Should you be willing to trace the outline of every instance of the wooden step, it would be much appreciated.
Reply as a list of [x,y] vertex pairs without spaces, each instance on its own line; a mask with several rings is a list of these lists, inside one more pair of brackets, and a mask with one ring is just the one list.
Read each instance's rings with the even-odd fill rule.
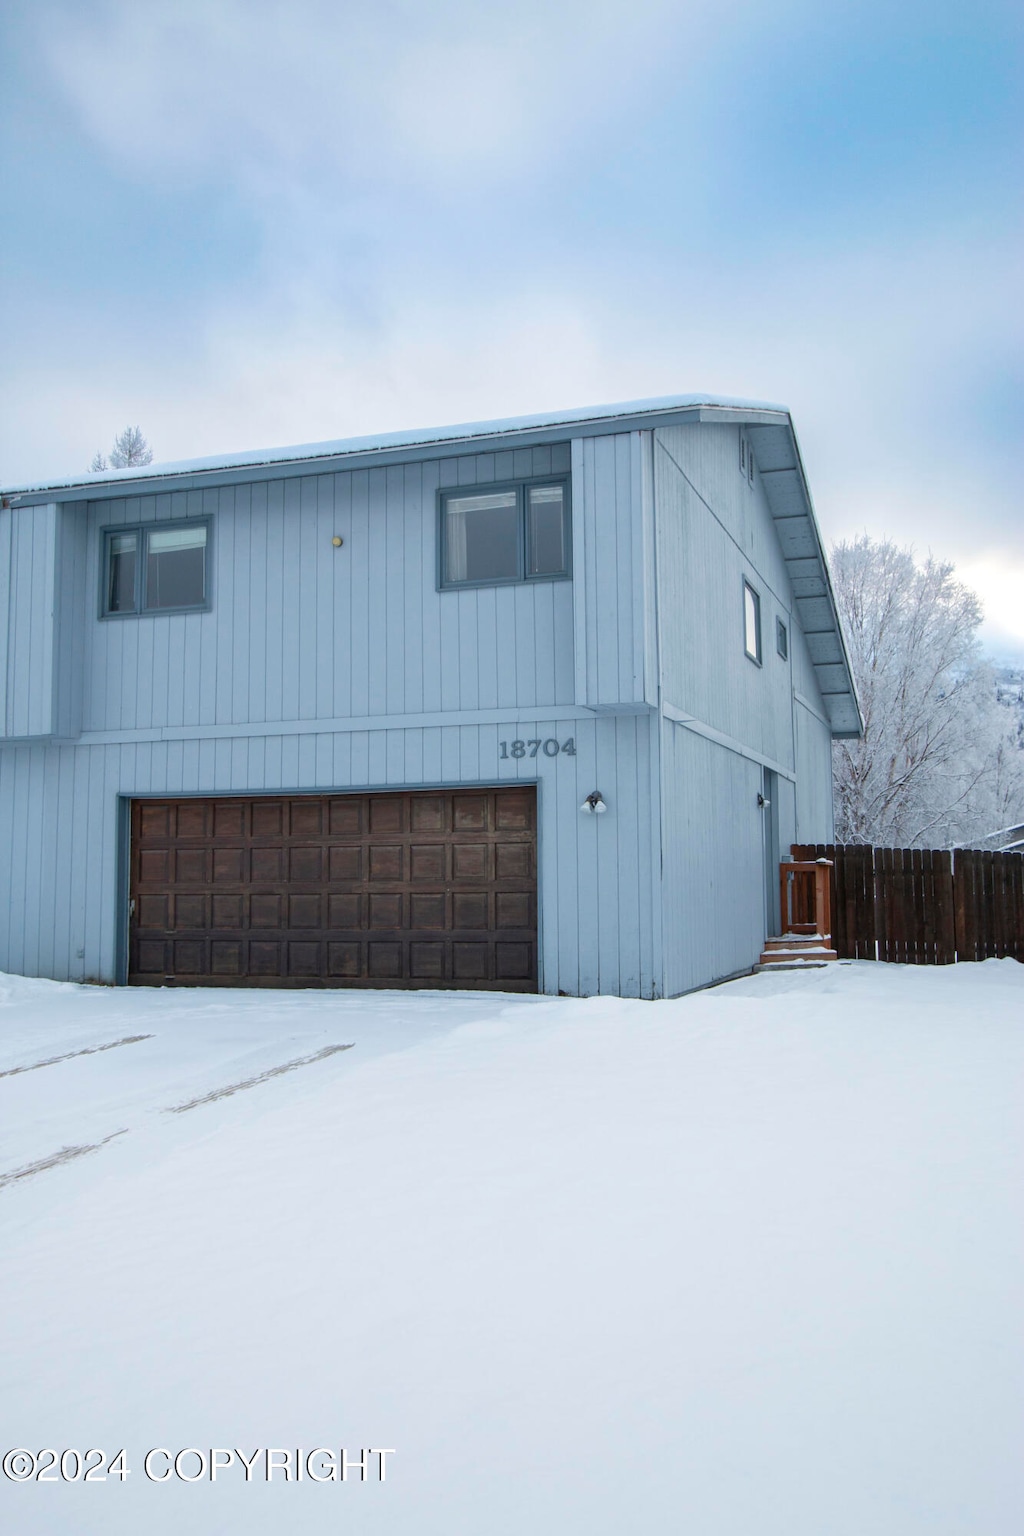
[[826,964],[838,959],[837,952],[830,947],[829,936],[813,935],[785,935],[767,940],[760,957],[759,968],[775,965],[789,968],[804,964]]

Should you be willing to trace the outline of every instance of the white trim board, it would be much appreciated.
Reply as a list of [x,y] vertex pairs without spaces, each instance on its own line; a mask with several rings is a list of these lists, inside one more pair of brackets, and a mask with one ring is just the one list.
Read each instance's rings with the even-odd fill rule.
[[742,757],[770,769],[791,782],[796,783],[796,775],[794,770],[732,738],[664,701],[661,711],[668,720]]

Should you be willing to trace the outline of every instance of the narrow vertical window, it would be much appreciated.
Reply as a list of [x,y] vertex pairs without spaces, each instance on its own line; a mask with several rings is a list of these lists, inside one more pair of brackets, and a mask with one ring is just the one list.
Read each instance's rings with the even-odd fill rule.
[[777,651],[780,657],[785,660],[788,656],[788,633],[787,628],[781,619],[776,619],[776,633]]
[[760,665],[761,662],[760,603],[759,594],[744,580],[744,644],[746,656]]
[[562,575],[567,569],[565,538],[565,489],[562,484],[549,486],[531,487],[528,491],[528,570],[530,575]]
[[111,534],[108,545],[108,560],[106,610],[111,613],[132,612],[137,608],[136,585],[138,559],[138,533]]

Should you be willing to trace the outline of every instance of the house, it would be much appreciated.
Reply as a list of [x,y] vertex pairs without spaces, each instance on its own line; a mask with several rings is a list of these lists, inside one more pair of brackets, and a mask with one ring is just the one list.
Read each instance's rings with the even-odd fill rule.
[[147,984],[463,988],[654,997],[676,994],[751,967],[775,923],[779,850],[832,839],[831,739],[861,732],[857,699],[793,426],[785,408],[703,396],[682,397],[106,473],[8,491],[0,519],[0,969],[44,977]]

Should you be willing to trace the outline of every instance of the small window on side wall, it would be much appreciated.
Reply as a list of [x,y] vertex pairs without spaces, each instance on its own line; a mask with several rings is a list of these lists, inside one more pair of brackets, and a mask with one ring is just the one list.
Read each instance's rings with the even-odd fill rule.
[[778,655],[784,660],[788,658],[788,633],[787,626],[781,619],[777,618],[776,623],[776,646]]
[[103,614],[108,616],[194,610],[206,608],[208,595],[207,551],[208,527],[206,522],[193,521],[161,526],[108,530],[105,536]]
[[760,665],[762,660],[760,610],[760,596],[749,583],[744,581],[743,587],[744,601],[744,649],[748,658]]
[[569,576],[568,484],[567,480],[441,491],[441,586],[448,587],[500,584]]

